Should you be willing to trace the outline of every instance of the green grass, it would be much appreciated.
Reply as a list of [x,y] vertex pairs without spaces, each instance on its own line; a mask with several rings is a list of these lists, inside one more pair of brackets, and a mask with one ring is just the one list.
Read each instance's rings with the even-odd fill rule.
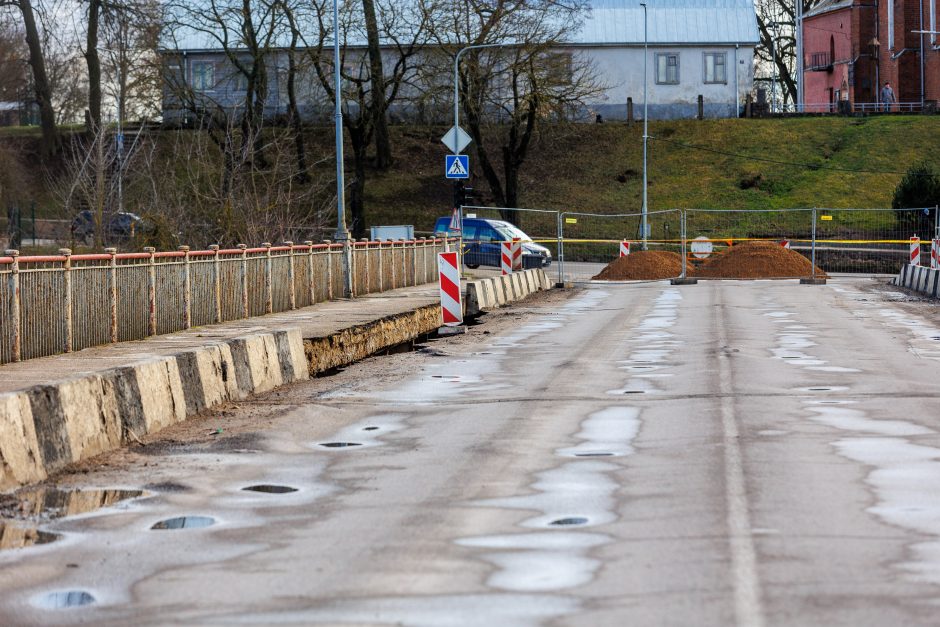
[[[746,157],[717,154],[652,139],[649,145],[649,207],[651,211],[678,208],[727,209],[781,209],[799,207],[844,208],[889,208],[895,187],[908,166],[926,159],[940,172],[940,155],[930,147],[940,132],[940,116],[887,116],[867,118],[828,117],[789,119],[678,121],[651,122],[649,135]],[[607,124],[551,129],[534,144],[521,176],[521,205],[572,211],[607,213],[639,212],[642,204],[642,125]],[[414,129],[398,140],[399,159],[393,170],[367,183],[368,219],[371,224],[414,223],[418,230],[430,229],[434,218],[447,212],[451,188],[442,173],[445,148],[434,141],[436,129],[429,129],[423,134]],[[851,214],[843,224],[847,228],[865,228],[867,221],[879,219],[871,214]],[[481,192],[483,205],[493,201],[481,177],[474,177],[473,186]],[[529,218],[537,232],[554,227]],[[747,156],[810,166],[762,162]],[[889,172],[847,172],[830,168]],[[471,163],[476,158],[470,147]]]

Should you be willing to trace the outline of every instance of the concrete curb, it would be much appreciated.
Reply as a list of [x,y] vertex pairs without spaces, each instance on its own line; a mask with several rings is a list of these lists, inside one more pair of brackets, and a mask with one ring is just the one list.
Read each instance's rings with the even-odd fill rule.
[[246,398],[361,359],[382,350],[431,332],[440,326],[440,307],[432,304],[351,327],[323,337],[304,338],[300,329],[292,328],[252,334],[181,351],[172,355],[141,360],[131,365],[107,369],[7,393],[0,394],[0,491],[40,481],[70,464],[119,447],[227,401]]
[[898,286],[908,288],[913,290],[936,298],[940,297],[940,270],[931,270],[930,268],[905,264],[896,278],[892,279],[892,284]]
[[552,286],[543,269],[532,269],[508,275],[468,281],[466,285],[465,295],[465,315],[472,317],[478,315],[482,312],[500,307],[523,298],[538,291],[550,289]]

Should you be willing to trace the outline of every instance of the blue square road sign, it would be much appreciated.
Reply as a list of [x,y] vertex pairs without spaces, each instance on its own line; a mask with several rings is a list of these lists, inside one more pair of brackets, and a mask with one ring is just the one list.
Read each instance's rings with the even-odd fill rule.
[[448,179],[469,179],[469,155],[447,155],[445,158],[445,177]]

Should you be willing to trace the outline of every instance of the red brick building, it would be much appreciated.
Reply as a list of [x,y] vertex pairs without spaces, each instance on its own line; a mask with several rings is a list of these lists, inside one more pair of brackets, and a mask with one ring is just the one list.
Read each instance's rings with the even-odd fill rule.
[[940,15],[940,0],[823,0],[803,17],[804,72],[804,108],[808,111],[837,111],[841,100],[855,110],[873,110],[878,108],[880,90],[886,81],[891,83],[897,103],[891,110],[920,110],[922,103],[928,107],[934,106],[940,95],[940,43],[936,34],[920,34],[911,31],[936,31]]

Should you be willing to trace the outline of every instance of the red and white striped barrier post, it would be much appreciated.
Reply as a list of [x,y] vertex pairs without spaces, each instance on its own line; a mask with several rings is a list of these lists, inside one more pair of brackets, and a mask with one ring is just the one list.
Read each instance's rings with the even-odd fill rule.
[[514,238],[512,241],[512,270],[513,272],[522,270],[522,244],[520,238]]
[[910,265],[920,266],[920,238],[916,236],[910,237]]
[[785,239],[780,242],[781,246],[786,249],[790,249],[790,241],[786,239]]
[[930,268],[934,270],[940,269],[940,239],[934,238],[931,242],[931,257]]
[[502,275],[510,275],[513,271],[512,242],[504,241],[500,243],[501,257],[501,271]]
[[630,253],[630,241],[624,240],[620,243],[619,250],[619,257],[627,257]]
[[444,326],[457,326],[463,323],[463,316],[461,299],[460,276],[458,266],[457,252],[444,252],[438,254],[439,278],[442,321]]

